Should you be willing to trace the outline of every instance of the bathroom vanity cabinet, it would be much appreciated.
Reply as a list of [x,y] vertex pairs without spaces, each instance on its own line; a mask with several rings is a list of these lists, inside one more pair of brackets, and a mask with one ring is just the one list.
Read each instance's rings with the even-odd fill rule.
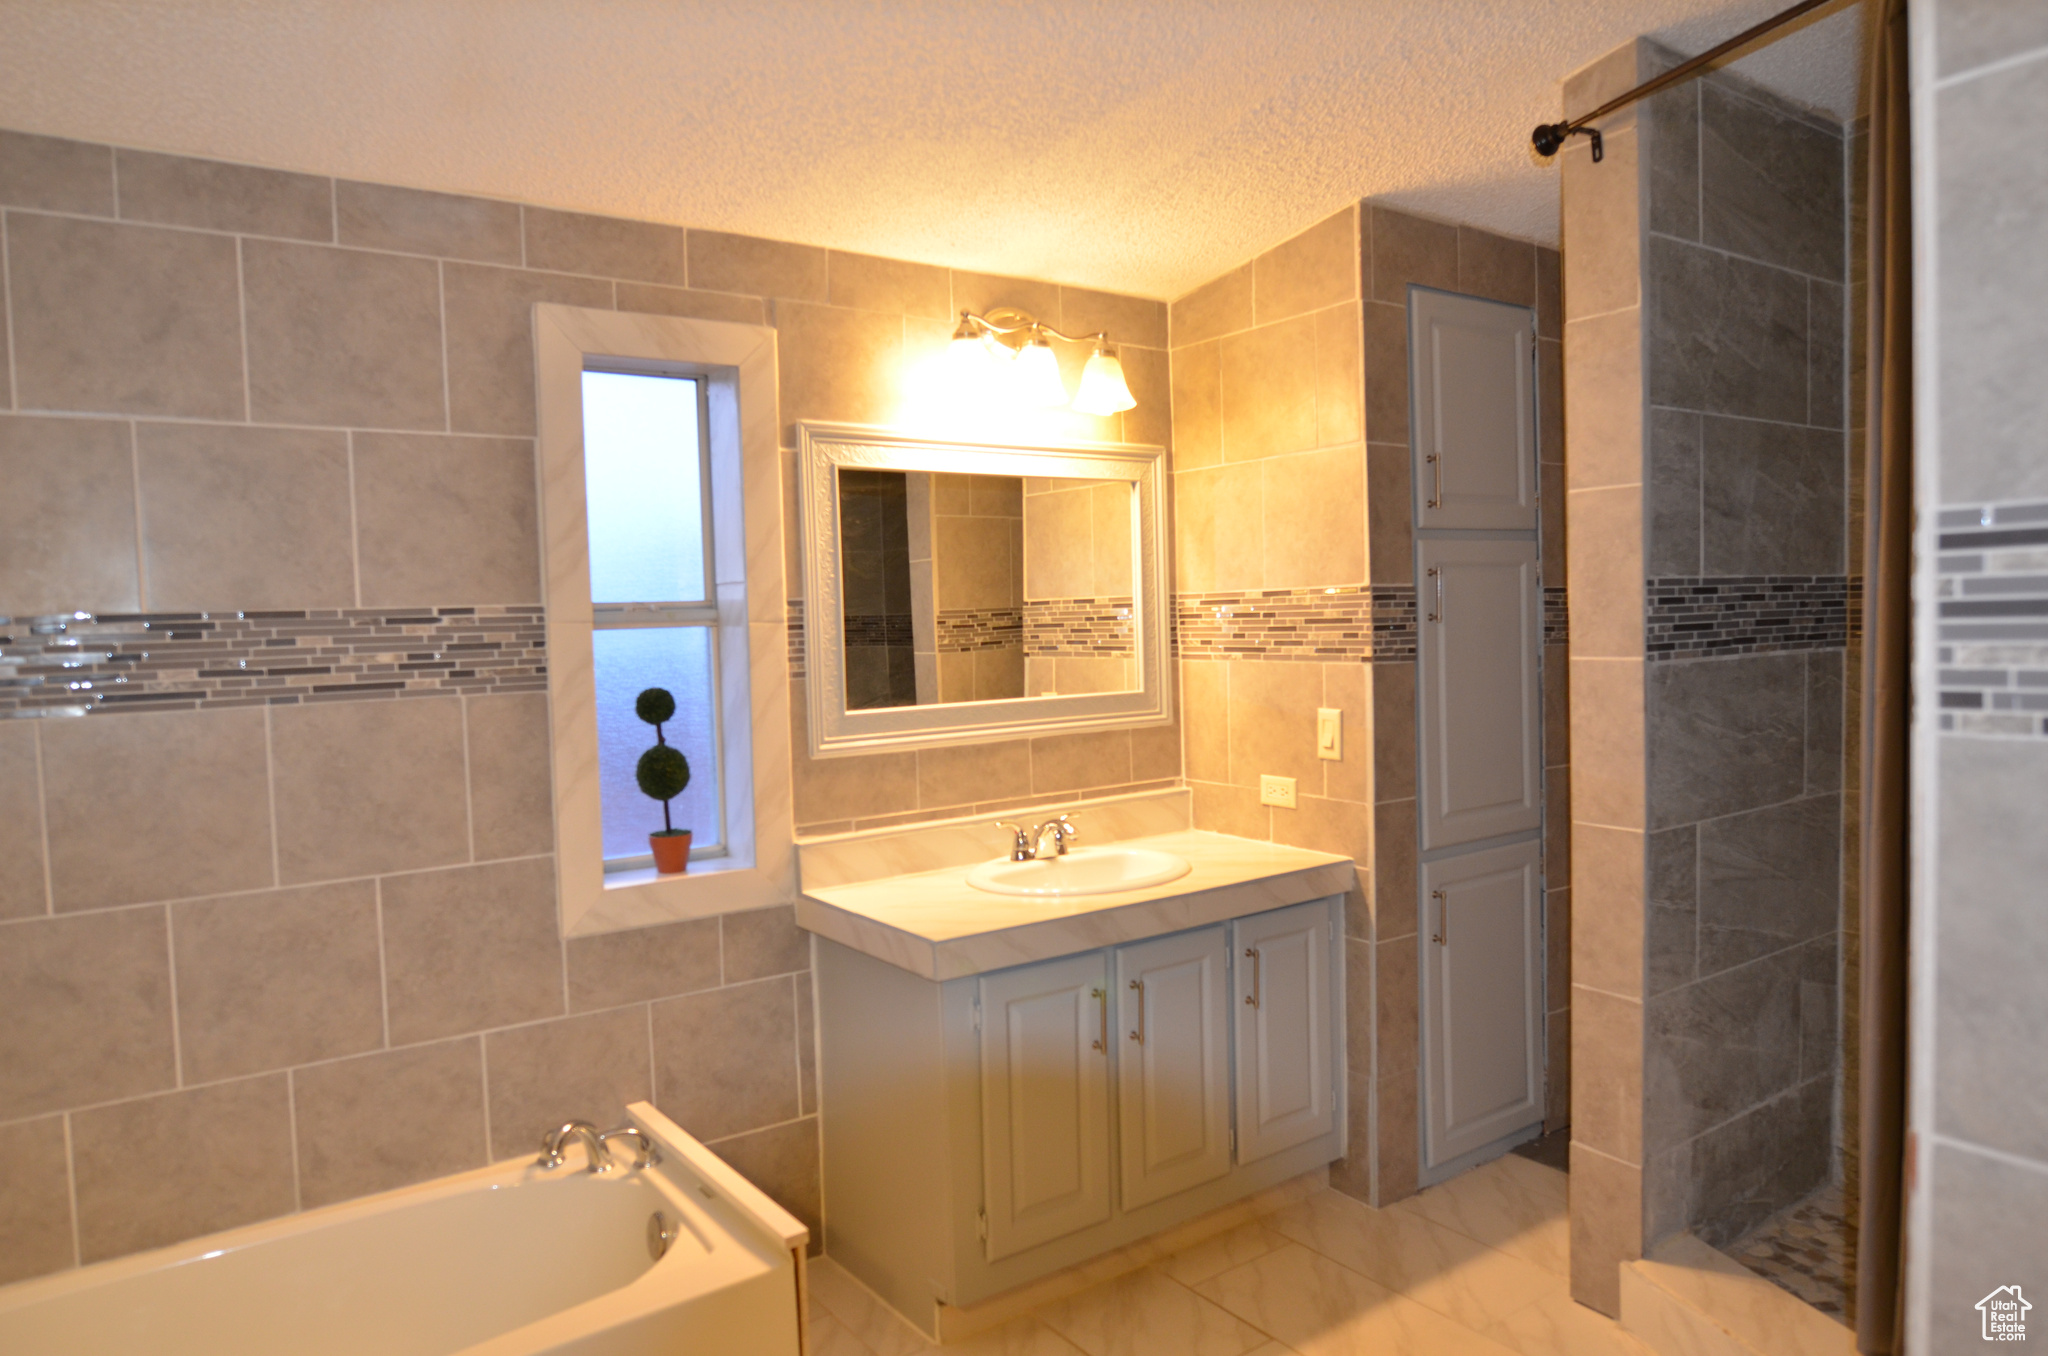
[[816,945],[828,1251],[905,1315],[936,1332],[939,1305],[967,1306],[1327,1164],[1344,1154],[1342,896],[1327,896],[1048,959],[938,980],[822,936]]

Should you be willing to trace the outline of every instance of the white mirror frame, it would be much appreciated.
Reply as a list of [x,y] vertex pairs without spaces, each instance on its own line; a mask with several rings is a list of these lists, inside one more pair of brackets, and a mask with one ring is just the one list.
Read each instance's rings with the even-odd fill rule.
[[[1171,722],[1170,619],[1166,596],[1162,482],[1165,454],[1160,447],[1119,444],[1021,445],[924,438],[868,426],[800,422],[800,514],[803,536],[805,662],[810,755],[819,758],[892,749],[988,741],[1013,737],[1162,724]],[[841,547],[836,471],[840,468],[1010,476],[1109,479],[1134,482],[1138,494],[1134,543],[1136,646],[1140,675],[1139,690],[848,711],[845,705]]]

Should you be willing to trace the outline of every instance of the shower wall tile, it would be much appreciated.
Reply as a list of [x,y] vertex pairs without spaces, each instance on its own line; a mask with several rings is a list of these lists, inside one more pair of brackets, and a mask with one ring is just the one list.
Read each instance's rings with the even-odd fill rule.
[[1835,932],[1839,922],[1841,815],[1839,796],[1812,797],[1709,821],[1698,826],[1698,966],[1703,977]]
[[464,702],[465,735],[474,855],[478,861],[533,855],[553,849],[553,829],[547,696],[537,692],[471,697]]
[[564,1011],[563,948],[556,926],[554,868],[549,858],[528,859],[390,877],[380,882],[390,1042],[397,1045],[560,1015]]
[[280,882],[292,883],[448,865],[470,859],[461,703],[444,698],[308,704],[271,713],[272,798],[276,809]]
[[328,178],[217,161],[121,149],[115,153],[120,215],[129,220],[329,243],[334,239],[333,183]]
[[522,262],[521,211],[515,203],[339,179],[334,186],[337,240],[339,244],[483,262],[516,265]]
[[13,1005],[9,1041],[0,1050],[0,1102],[11,1116],[28,1116],[127,1097],[170,1087],[177,1081],[166,921],[160,907],[11,922],[0,933],[0,982]]
[[1845,417],[1844,365],[1847,342],[1845,330],[1849,322],[1846,288],[1836,283],[1809,279],[1809,352],[1808,367],[1809,402],[1808,423],[1821,427],[1840,429],[1852,421]]
[[1692,1137],[1797,1084],[1800,1066],[1802,952],[1793,948],[1651,998],[1645,1006],[1644,1132],[1651,1147],[1661,1149]]
[[1651,404],[1795,424],[1807,418],[1808,281],[1798,273],[1653,235],[1648,242],[1644,276],[1649,400]]
[[653,1095],[648,1008],[638,1004],[602,1012],[542,1022],[490,1033],[484,1038],[484,1058],[489,1099],[490,1157],[494,1161],[537,1151],[543,1134],[571,1120],[586,1120],[603,1129],[625,1123],[627,1105]]
[[1712,80],[1699,82],[1700,113],[1701,237],[1706,246],[1838,282],[1845,279],[1845,192],[1842,136],[1838,126],[1830,130],[1784,113]]
[[89,1263],[289,1213],[295,1208],[288,1080],[284,1074],[273,1074],[76,1112],[71,1121],[80,1260]]
[[1648,229],[1652,232],[1698,242],[1701,230],[1700,145],[1700,84],[1688,81],[1652,96],[1642,104],[1645,112],[1642,122],[1650,148],[1648,163]]
[[40,779],[36,732],[31,721],[0,722],[0,920],[40,916],[50,911],[45,866]]
[[1697,1236],[1712,1246],[1725,1247],[1793,1201],[1798,1201],[1828,1180],[1833,1092],[1829,1079],[1816,1079],[1763,1104],[1701,1136],[1691,1147],[1687,1221]]
[[[541,597],[535,450],[531,439],[359,433],[352,435],[356,524],[362,605],[403,607],[424,598],[489,598],[515,602],[539,602]],[[435,540],[437,549],[426,553],[417,548],[421,540]]]
[[1650,522],[1644,572],[1651,577],[1702,575],[1702,416],[1690,411],[1654,409],[1650,410],[1648,446],[1650,484],[1647,493]]
[[797,1118],[800,1104],[796,1049],[795,984],[785,976],[657,1002],[653,1008],[653,1042],[656,1104],[691,1134],[707,1141]]
[[1844,443],[1840,431],[1707,415],[1701,419],[1701,519],[1703,572],[1710,575],[1839,575],[1844,568]]
[[0,131],[0,205],[97,216],[112,216],[114,203],[113,152],[108,146],[11,131]]
[[1805,741],[1805,656],[1790,654],[1660,664],[1649,667],[1646,707],[1651,827],[1658,828],[1707,819],[1794,798],[1803,790]]
[[473,1036],[302,1068],[291,1076],[301,1208],[310,1209],[476,1167],[487,1162],[481,1041]]
[[1646,994],[1654,996],[1695,980],[1699,974],[1699,825],[1688,825],[1649,834],[1645,910],[1645,956]]
[[124,421],[0,416],[0,479],[9,489],[0,499],[0,615],[36,615],[75,609],[121,611],[136,609],[141,603],[131,430]]
[[0,1285],[68,1268],[73,1264],[73,1236],[65,1124],[60,1116],[52,1116],[0,1126],[0,1162],[8,1166],[0,1181]]
[[6,226],[17,404],[20,408],[229,419],[246,416],[236,240],[196,232],[8,212]]

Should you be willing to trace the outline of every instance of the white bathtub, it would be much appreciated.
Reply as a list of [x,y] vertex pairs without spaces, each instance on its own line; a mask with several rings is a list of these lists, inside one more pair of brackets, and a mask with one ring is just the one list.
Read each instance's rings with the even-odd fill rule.
[[[799,1356],[806,1228],[649,1105],[637,1103],[631,1118],[661,1146],[662,1162],[655,1168],[591,1175],[576,1149],[553,1171],[514,1161],[0,1289],[0,1351],[10,1356],[454,1356],[531,1356],[549,1352],[589,1356]],[[647,1243],[648,1217],[657,1210],[676,1228],[666,1254],[654,1262]]]

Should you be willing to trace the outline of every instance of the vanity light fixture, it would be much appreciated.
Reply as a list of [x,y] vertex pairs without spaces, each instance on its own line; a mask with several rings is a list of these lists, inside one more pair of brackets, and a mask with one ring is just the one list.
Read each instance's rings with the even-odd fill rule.
[[[1067,335],[1014,308],[998,308],[982,316],[963,309],[948,350],[948,363],[963,380],[974,380],[998,371],[1005,386],[1021,401],[1044,407],[1067,406],[1082,414],[1110,415],[1136,406],[1114,347],[1104,333],[1079,336]],[[1095,349],[1084,367],[1078,391],[1070,403],[1050,340],[1093,343]]]

